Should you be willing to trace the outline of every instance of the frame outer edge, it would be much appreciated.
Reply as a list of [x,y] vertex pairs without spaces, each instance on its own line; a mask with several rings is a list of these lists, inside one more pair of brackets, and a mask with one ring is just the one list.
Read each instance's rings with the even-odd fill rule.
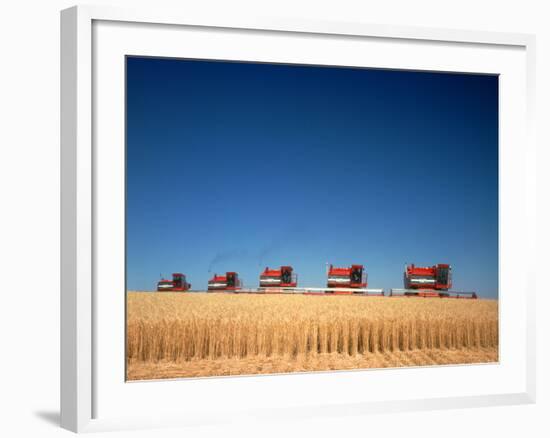
[[60,264],[61,300],[60,345],[61,349],[60,366],[60,393],[61,407],[60,423],[62,427],[76,432],[77,389],[76,320],[76,248],[76,81],[76,64],[77,60],[76,38],[77,34],[76,17],[76,7],[61,12],[61,35],[60,48],[61,94],[60,98],[61,116],[60,136],[61,141],[60,210],[61,259]]
[[91,82],[91,18],[84,13],[83,8],[74,7],[61,11],[60,71],[61,75],[60,87],[61,125],[60,129],[61,147],[61,261],[61,305],[60,344],[61,348],[60,387],[61,410],[60,427],[76,432],[83,431],[92,418],[92,362],[91,289],[92,285],[91,222]]
[[[536,161],[536,151],[534,127],[535,83],[535,36],[531,34],[515,34],[494,32],[428,28],[408,26],[391,26],[361,23],[315,22],[274,18],[253,21],[242,19],[237,22],[229,23],[206,17],[194,16],[177,11],[140,10],[115,7],[83,5],[61,10],[61,98],[61,261],[61,330],[60,334],[61,354],[61,427],[75,432],[94,431],[97,426],[93,420],[97,413],[93,411],[94,401],[92,363],[93,336],[92,327],[92,249],[92,23],[93,19],[131,22],[250,29],[379,37],[519,46],[527,48],[527,119],[530,161]],[[535,402],[536,368],[535,309],[535,289],[530,290],[527,310],[531,323],[528,327],[526,393],[484,397],[481,406],[526,403]],[[531,239],[531,248],[536,247],[534,230]],[[461,406],[456,400],[445,408]],[[532,180],[529,187],[536,188]],[[531,221],[536,225],[536,217]]]
[[[526,128],[528,159],[527,163],[531,171],[528,182],[528,192],[526,196],[528,211],[532,212],[529,222],[530,233],[529,238],[530,254],[537,254],[537,203],[538,199],[537,186],[537,157],[539,152],[536,138],[536,36],[532,34],[526,36],[526,98]],[[537,276],[536,264],[531,263],[529,279],[527,286],[527,344],[526,391],[529,403],[536,403],[537,360],[536,347],[537,340],[536,331],[536,324]]]

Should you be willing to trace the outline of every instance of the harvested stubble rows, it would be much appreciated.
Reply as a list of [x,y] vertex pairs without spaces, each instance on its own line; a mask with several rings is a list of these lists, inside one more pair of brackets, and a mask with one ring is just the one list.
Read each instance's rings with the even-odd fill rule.
[[493,300],[473,300],[337,296],[321,297],[294,295],[251,295],[172,293],[146,293],[128,292],[127,297],[127,354],[129,379],[260,373],[458,363],[491,362],[498,360],[498,303]]

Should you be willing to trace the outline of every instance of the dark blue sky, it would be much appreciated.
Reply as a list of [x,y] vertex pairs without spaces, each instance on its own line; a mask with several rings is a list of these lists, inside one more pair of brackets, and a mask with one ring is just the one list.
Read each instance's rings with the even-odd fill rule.
[[381,70],[143,58],[127,58],[127,283],[128,289],[153,290],[161,272],[165,277],[174,272],[185,272],[194,289],[204,288],[213,272],[238,271],[247,286],[257,286],[259,272],[266,266],[293,265],[301,286],[325,286],[325,262],[337,264],[365,263],[371,287],[402,287],[403,266],[406,262],[424,265],[449,262],[454,267],[454,290],[475,290],[487,298],[498,295],[498,78],[494,76]]

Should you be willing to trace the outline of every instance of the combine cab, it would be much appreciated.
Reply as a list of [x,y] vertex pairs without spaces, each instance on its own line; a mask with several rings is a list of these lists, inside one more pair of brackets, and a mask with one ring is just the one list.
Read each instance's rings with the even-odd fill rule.
[[224,275],[220,275],[219,277],[216,273],[208,282],[208,291],[233,291],[241,289],[241,282],[238,277],[238,273],[234,272],[228,272]]
[[191,288],[191,284],[186,282],[186,276],[181,273],[173,273],[172,276],[172,280],[162,279],[157,283],[157,291],[186,291]]
[[392,289],[389,296],[407,296],[432,297],[477,298],[476,292],[450,291],[452,284],[452,270],[450,265],[446,264],[439,264],[429,267],[418,267],[413,264],[405,266],[404,277],[404,289]]
[[337,267],[330,265],[327,272],[327,288],[352,288],[363,289],[367,288],[367,275],[364,269],[363,265],[353,265],[349,268]]
[[278,269],[269,269],[267,266],[262,274],[261,272],[259,283],[260,288],[295,288],[297,285],[297,276],[293,272],[293,268],[290,266],[282,266]]

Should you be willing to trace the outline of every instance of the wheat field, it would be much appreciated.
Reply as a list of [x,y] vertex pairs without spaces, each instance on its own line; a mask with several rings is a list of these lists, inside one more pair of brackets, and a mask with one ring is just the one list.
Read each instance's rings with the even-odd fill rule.
[[288,372],[494,362],[498,361],[498,302],[494,300],[467,300],[447,298],[397,298],[350,296],[265,295],[202,293],[161,293],[127,292],[127,376],[128,380]]

